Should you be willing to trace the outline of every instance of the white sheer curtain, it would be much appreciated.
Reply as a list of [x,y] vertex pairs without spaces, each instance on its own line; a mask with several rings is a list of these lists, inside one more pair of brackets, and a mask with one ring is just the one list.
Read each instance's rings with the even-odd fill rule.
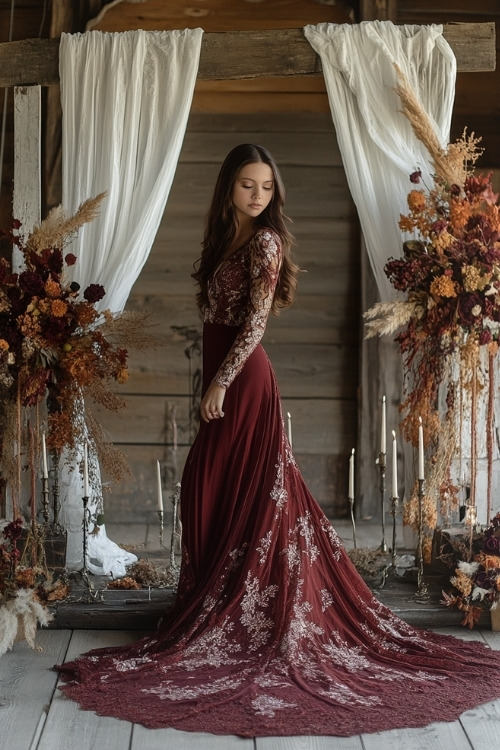
[[[375,21],[352,25],[321,24],[305,27],[305,35],[321,59],[333,120],[350,190],[357,209],[367,252],[381,300],[391,299],[396,295],[383,270],[389,257],[401,257],[403,237],[398,226],[400,214],[407,212],[406,196],[411,186],[408,175],[420,168],[426,186],[432,185],[427,151],[414,135],[407,119],[400,111],[399,99],[394,89],[397,81],[393,63],[397,63],[414,89],[435,126],[443,145],[448,143],[455,86],[456,64],[453,52],[442,35],[442,26],[396,26],[390,22]],[[397,425],[399,421],[398,406],[401,400],[401,360],[396,345],[390,340],[376,341],[363,342],[361,381],[361,425],[358,448],[358,507],[363,515],[379,515],[380,501],[377,491],[379,476],[375,461],[379,448],[381,394],[388,397],[388,425]],[[404,464],[404,479],[401,483],[400,496],[413,484],[413,448],[403,444]],[[377,299],[366,294],[371,287],[365,272],[360,292],[365,310]]]
[[[79,260],[74,267],[74,279],[84,288],[91,283],[102,284],[107,292],[99,307],[117,312],[123,309],[133,285],[146,261],[162,216],[173,179],[188,119],[197,72],[203,31],[199,29],[163,32],[130,31],[116,34],[94,31],[76,35],[62,34],[60,46],[60,71],[63,118],[63,206],[70,214],[86,199],[107,190],[98,219],[83,227],[71,248]],[[68,532],[67,566],[71,569],[82,566],[82,482],[77,468],[61,469],[61,519]],[[136,559],[109,539],[103,525],[98,535],[89,537],[88,568],[95,573],[123,575],[126,564]],[[99,480],[92,488],[91,512],[99,505],[101,489]]]
[[425,184],[431,185],[427,151],[414,135],[408,121],[400,112],[399,99],[394,90],[397,81],[393,63],[397,63],[417,93],[423,106],[433,121],[444,146],[448,141],[454,95],[456,64],[453,52],[442,35],[442,26],[396,26],[390,22],[375,21],[352,25],[323,24],[305,27],[305,35],[321,59],[333,120],[348,182],[358,213],[372,268],[382,300],[391,298],[393,291],[383,269],[388,257],[401,255],[402,239],[398,224],[400,214],[407,211],[406,196],[410,189],[409,174],[420,168]]

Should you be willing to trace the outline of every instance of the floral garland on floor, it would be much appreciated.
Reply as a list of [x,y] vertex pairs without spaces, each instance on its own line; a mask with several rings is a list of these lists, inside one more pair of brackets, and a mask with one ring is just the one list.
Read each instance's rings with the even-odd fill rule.
[[[462,138],[445,148],[441,147],[433,126],[402,73],[398,71],[399,81],[397,89],[404,113],[430,154],[434,175],[434,185],[419,187],[422,173],[418,170],[410,175],[411,189],[407,197],[409,213],[401,216],[399,225],[403,233],[413,233],[414,238],[403,242],[403,258],[390,259],[384,270],[395,289],[406,295],[405,299],[378,303],[365,313],[367,337],[398,332],[395,339],[402,355],[405,374],[405,398],[401,406],[403,435],[416,447],[418,440],[419,417],[422,417],[429,470],[426,484],[427,496],[424,501],[424,519],[427,539],[426,550],[430,551],[430,536],[437,521],[436,502],[439,498],[441,515],[447,519],[458,504],[458,488],[452,480],[450,469],[453,459],[461,450],[464,411],[469,415],[471,427],[470,498],[475,502],[477,448],[476,423],[479,396],[485,388],[489,388],[487,410],[488,482],[488,519],[491,515],[494,365],[500,339],[500,211],[491,183],[491,175],[474,175],[474,165],[481,153],[477,138],[464,132]],[[405,508],[405,522],[415,527],[418,501],[415,490]],[[439,407],[440,387],[445,384],[444,409]],[[486,372],[481,367],[481,350],[485,352]]]

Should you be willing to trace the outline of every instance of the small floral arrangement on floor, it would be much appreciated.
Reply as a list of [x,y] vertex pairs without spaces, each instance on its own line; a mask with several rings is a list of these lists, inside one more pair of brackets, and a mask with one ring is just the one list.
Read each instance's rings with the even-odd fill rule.
[[20,408],[37,407],[46,397],[48,410],[47,447],[58,454],[65,448],[71,450],[88,438],[96,445],[107,469],[115,480],[121,476],[124,462],[116,450],[106,461],[107,441],[91,413],[83,409],[83,401],[93,402],[115,411],[125,406],[123,400],[110,386],[127,382],[127,345],[142,349],[151,345],[151,336],[145,335],[144,326],[147,315],[126,312],[116,315],[107,310],[100,311],[96,305],[105,297],[105,290],[100,284],[92,283],[82,290],[77,282],[71,280],[71,267],[77,263],[76,255],[65,251],[65,246],[82,225],[94,219],[105,193],[84,202],[73,216],[67,217],[60,206],[53,209],[44,221],[25,238],[20,234],[21,224],[15,221],[12,231],[2,233],[20,251],[23,261],[23,269],[14,273],[6,260],[0,259],[0,426],[2,437],[1,465],[4,478],[11,479],[17,470],[10,446],[18,439]]
[[[405,298],[376,304],[365,313],[367,337],[395,333],[405,369],[405,397],[401,406],[403,414],[402,431],[408,441],[417,446],[419,421],[421,416],[427,453],[426,492],[435,501],[439,497],[443,504],[457,509],[457,494],[450,472],[451,461],[460,452],[464,414],[470,419],[470,482],[472,499],[475,491],[476,421],[478,399],[490,390],[487,407],[487,439],[489,455],[493,448],[493,425],[494,363],[500,340],[500,209],[491,182],[491,175],[474,174],[474,166],[481,152],[478,148],[479,139],[465,132],[457,142],[442,148],[432,123],[400,70],[398,91],[404,113],[429,154],[433,173],[433,185],[423,185],[421,171],[417,169],[409,177],[412,187],[407,197],[408,213],[400,217],[399,227],[410,238],[403,242],[403,257],[390,259],[384,269],[393,287]],[[488,518],[491,513],[491,465],[488,461]]]
[[474,539],[474,547],[480,550],[475,554],[470,554],[471,560],[458,560],[454,574],[450,580],[454,590],[451,594],[443,591],[443,604],[449,607],[456,607],[463,612],[464,616],[461,624],[472,629],[480,618],[484,607],[497,606],[500,599],[500,512],[492,520],[490,526],[481,534],[481,538]]
[[4,542],[0,543],[0,656],[11,649],[16,639],[22,637],[34,649],[37,625],[47,626],[54,617],[47,607],[50,603],[64,599],[69,593],[68,585],[60,580],[53,583],[47,570],[40,563],[30,566],[23,563],[20,547],[23,525],[22,519],[18,518],[4,526],[3,531]]

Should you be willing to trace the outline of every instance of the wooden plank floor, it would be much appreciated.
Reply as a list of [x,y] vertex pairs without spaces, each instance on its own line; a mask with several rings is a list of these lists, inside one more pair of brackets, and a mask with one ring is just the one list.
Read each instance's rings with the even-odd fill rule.
[[[458,721],[450,723],[436,723],[421,729],[402,729],[348,738],[328,737],[290,737],[243,739],[232,736],[223,737],[200,733],[187,733],[174,730],[150,730],[124,721],[101,717],[79,709],[78,705],[64,697],[57,688],[58,676],[50,669],[53,664],[71,659],[91,648],[124,644],[138,637],[138,632],[86,630],[41,630],[37,635],[38,652],[30,649],[25,642],[19,643],[0,659],[0,745],[2,749],[20,750],[152,750],[280,750],[472,750],[494,750],[500,747],[500,699],[464,713]],[[500,634],[489,631],[466,631],[461,628],[438,630],[466,639],[484,640],[493,649],[500,649]]]

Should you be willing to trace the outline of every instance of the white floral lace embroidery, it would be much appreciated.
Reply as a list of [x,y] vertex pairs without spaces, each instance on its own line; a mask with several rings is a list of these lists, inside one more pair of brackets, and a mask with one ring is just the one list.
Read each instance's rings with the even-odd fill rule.
[[322,612],[326,612],[326,609],[333,605],[334,601],[332,594],[326,589],[322,589],[320,593],[321,595],[322,608]]
[[241,608],[243,613],[240,618],[240,621],[247,630],[249,637],[249,650],[256,650],[269,641],[270,632],[274,624],[274,620],[266,616],[263,610],[267,608],[271,599],[274,598],[278,590],[277,585],[270,585],[261,590],[259,587],[259,579],[255,577],[249,571],[245,583],[245,588],[246,592],[241,601]]
[[259,540],[259,546],[255,549],[259,554],[259,565],[263,565],[265,562],[268,554],[272,539],[272,531],[268,531],[266,535]]
[[237,326],[239,330],[231,348],[214,378],[214,382],[224,387],[229,387],[261,340],[265,330],[279,276],[282,250],[278,235],[270,229],[264,228],[257,231],[248,243],[234,253],[216,269],[207,289],[209,303],[204,315],[205,322]]
[[174,686],[171,681],[167,680],[157,687],[149,688],[142,688],[141,693],[156,695],[159,699],[164,700],[180,701],[199,698],[199,696],[208,695],[229,690],[235,690],[243,682],[244,676],[238,678],[224,677],[214,680],[213,682],[202,684],[187,688]]
[[[280,454],[278,457],[278,462],[275,466],[277,471],[274,485],[270,495],[271,499],[275,501],[277,511],[282,510],[286,505],[288,494],[284,486],[284,471],[283,458]],[[279,513],[274,517],[278,517]]]
[[273,717],[275,715],[275,711],[288,708],[294,708],[297,704],[288,702],[282,699],[276,698],[272,696],[264,695],[260,695],[252,701],[252,706],[257,714]]

